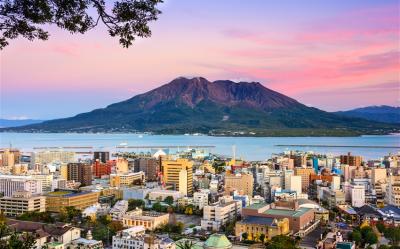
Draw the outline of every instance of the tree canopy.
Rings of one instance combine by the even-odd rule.
[[[106,0],[1,0],[0,5],[0,50],[9,44],[9,40],[23,37],[31,41],[36,39],[43,40],[47,40],[50,34],[44,29],[50,25],[54,25],[71,33],[84,33],[97,27],[100,22],[106,27],[110,36],[119,38],[119,42],[122,46],[127,48],[132,44],[136,37],[148,37],[152,34],[148,24],[152,21],[157,20],[158,16],[161,12],[156,6],[164,0],[129,0],[111,1],[106,4]]]

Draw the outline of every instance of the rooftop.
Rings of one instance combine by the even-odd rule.
[[[240,223],[247,224],[254,224],[270,226],[273,224],[274,220],[273,218],[260,217],[252,216],[248,216],[241,220]]]
[[[288,216],[295,217],[299,217],[303,215],[310,210],[312,210],[309,208],[302,207],[296,210],[277,209],[269,209],[264,212],[266,214],[273,215]]]
[[[262,208],[267,205],[269,204],[266,203],[255,203],[251,205],[245,208],[249,209],[258,209]]]

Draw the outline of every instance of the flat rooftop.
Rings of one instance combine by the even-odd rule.
[[[269,209],[264,212],[264,214],[272,215],[287,216],[295,217],[299,217],[303,215],[309,211],[310,210],[312,210],[309,208],[302,207],[296,210],[275,209]]]
[[[247,207],[244,208],[248,209],[259,209],[264,207],[269,204],[266,203],[255,203]]]

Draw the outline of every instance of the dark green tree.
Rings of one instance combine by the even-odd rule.
[[[144,200],[140,199],[130,199],[128,202],[128,211],[135,210],[133,209],[139,208],[143,209],[145,207],[145,203]]]
[[[9,249],[15,248],[22,249],[30,249],[34,247],[35,241],[35,237],[30,233],[19,233],[10,229],[7,225],[3,223],[3,224],[0,225],[0,237],[3,238],[7,236],[10,238],[6,239],[1,239],[0,242],[0,248]]]
[[[242,236],[243,240],[247,240],[248,238],[248,233],[244,232],[243,234],[242,232]]]
[[[269,249],[298,249],[295,240],[285,235],[280,235],[272,237],[271,241],[268,242],[266,248]]]
[[[174,201],[173,197],[171,196],[167,196],[164,200],[164,202],[168,204],[168,205],[172,205]]]
[[[384,235],[385,237],[390,240],[392,245],[397,247],[400,241],[400,227],[390,227],[386,229],[385,228]]]
[[[0,5],[0,50],[9,44],[9,40],[17,38],[21,36],[29,40],[33,40],[37,39],[44,40],[48,40],[49,34],[43,27],[49,25],[54,25],[71,33],[84,33],[96,27],[101,23],[106,27],[110,36],[119,38],[120,44],[124,47],[129,47],[136,37],[149,37],[151,33],[149,26],[149,22],[156,20],[161,12],[156,6],[163,0],[131,0],[109,1],[106,5],[106,0],[1,0]]]
[[[190,240],[184,239],[186,240],[181,241],[176,243],[176,247],[180,249],[190,249],[194,247],[194,243]]]
[[[384,233],[385,229],[385,225],[381,222],[378,222],[376,225],[377,230],[381,233]]]
[[[265,235],[265,234],[260,234],[259,239],[263,244],[266,236]]]

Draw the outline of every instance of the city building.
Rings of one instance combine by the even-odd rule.
[[[193,196],[193,162],[183,158],[180,158],[176,160],[162,160],[162,167],[163,177],[162,181],[164,184],[172,186],[176,190],[187,196]]]
[[[128,173],[129,169],[129,163],[127,159],[123,158],[118,158],[116,161],[116,172],[117,174],[121,174]]]
[[[90,164],[82,163],[68,163],[67,166],[67,180],[72,180],[76,182],[80,182],[83,186],[87,186],[92,184],[92,167]]]
[[[145,180],[145,177],[143,172],[125,172],[127,173],[122,173],[110,174],[110,186],[113,187],[119,187],[117,188],[124,187],[129,187],[135,185],[140,185],[144,184]]]
[[[241,195],[247,195],[250,197],[254,196],[253,195],[254,187],[254,178],[252,174],[251,174],[241,173],[243,174],[230,175],[226,175],[225,178],[225,193],[226,195],[230,195],[233,191],[237,191]]]
[[[74,191],[61,190],[52,192],[46,194],[46,207],[47,211],[54,212],[60,212],[64,208],[72,206],[80,210],[82,210],[95,204],[98,202],[99,194],[98,192],[78,191]]]
[[[97,160],[101,163],[107,163],[110,159],[110,153],[106,151],[97,151],[93,152],[93,161],[97,161]]]
[[[147,230],[153,230],[160,226],[165,224],[168,223],[169,219],[169,214],[167,213],[161,213],[150,211],[144,211],[140,209],[138,209],[126,213],[123,217],[123,224],[125,227],[129,227],[142,226]]]
[[[195,192],[193,196],[193,202],[194,206],[201,210],[206,206],[208,205],[210,190],[206,189],[201,189],[200,192]]]
[[[119,232],[113,237],[112,245],[112,249],[128,248],[131,249],[175,249],[176,247],[174,241],[168,237],[155,235],[146,235],[145,230],[143,226],[138,226],[126,229]]]
[[[121,201],[117,201],[115,205],[110,209],[109,213],[113,221],[114,220],[122,220],[123,217],[126,213],[128,209],[128,201],[124,200],[119,200]]]
[[[242,214],[243,217],[252,216],[279,219],[287,218],[289,221],[289,226],[290,230],[296,233],[302,230],[307,230],[308,228],[313,226],[315,220],[314,211],[312,208],[300,207],[297,201],[280,201],[270,204],[262,203],[250,205],[250,206],[243,209]]]
[[[302,176],[290,175],[285,179],[285,189],[288,190],[296,192],[297,194],[301,194],[302,192]],[[287,183],[286,181],[287,179]]]
[[[35,152],[32,154],[32,158],[31,162],[33,165],[36,164],[46,164],[55,162],[62,163],[68,163],[75,162],[75,157],[76,153],[71,151],[67,151],[59,150],[57,151],[41,151]]]
[[[34,174],[30,176],[33,178],[31,179],[35,180],[40,181],[42,186],[42,192],[44,193],[49,192],[52,190],[53,174]]]
[[[286,218],[280,219],[268,218],[252,216],[247,216],[240,221],[236,222],[235,227],[235,236],[241,238],[243,233],[248,233],[248,239],[252,240],[259,241],[260,235],[264,234],[266,239],[270,240],[273,237],[279,235],[286,235],[290,233],[289,224],[289,220]]]
[[[32,195],[32,193],[28,191],[15,191],[11,197],[4,196],[0,198],[0,209],[3,214],[7,216],[12,216],[16,217],[24,213],[33,211],[42,212],[46,211],[46,198],[41,195]]]
[[[357,166],[357,167],[361,166],[362,162],[362,158],[361,156],[357,156],[351,155],[350,151],[347,155],[341,155],[340,158],[340,163],[343,164],[351,166]]]
[[[140,171],[144,172],[146,179],[146,181],[158,181],[159,176],[160,172],[160,162],[158,159],[154,158],[139,158],[134,160],[134,172],[138,172]]]
[[[163,201],[169,196],[171,196],[173,198],[174,202],[176,202],[181,198],[184,196],[181,192],[172,190],[164,190],[158,189],[160,190],[154,190],[148,193],[148,199],[153,202],[158,202]]]
[[[232,221],[241,215],[242,205],[242,201],[236,201],[232,198],[225,200],[223,199],[218,203],[210,205],[204,206],[203,211],[203,218],[201,221],[201,226],[203,230],[212,231],[219,231],[222,225],[225,225],[227,222]]]
[[[104,163],[103,164],[100,160],[96,160],[93,165],[93,175],[98,178],[102,178],[104,176],[108,176],[111,174],[112,166],[111,162],[109,161],[108,161]]]
[[[389,175],[388,179],[388,183],[386,189],[385,201],[387,204],[395,206],[400,207],[400,175]]]
[[[28,191],[32,193],[33,194],[42,194],[42,182],[38,180],[34,180],[31,176],[24,176],[4,175],[0,175],[0,191],[3,195],[4,196],[11,197],[12,195],[15,191]]]
[[[296,176],[301,176],[301,182],[302,190],[306,192],[309,186],[310,182],[310,175],[315,174],[314,168],[310,168],[310,167],[308,168],[296,168],[295,167],[294,172]]]
[[[362,207],[364,204],[365,206],[365,186],[361,185],[350,185],[351,197],[351,202],[353,207]]]

